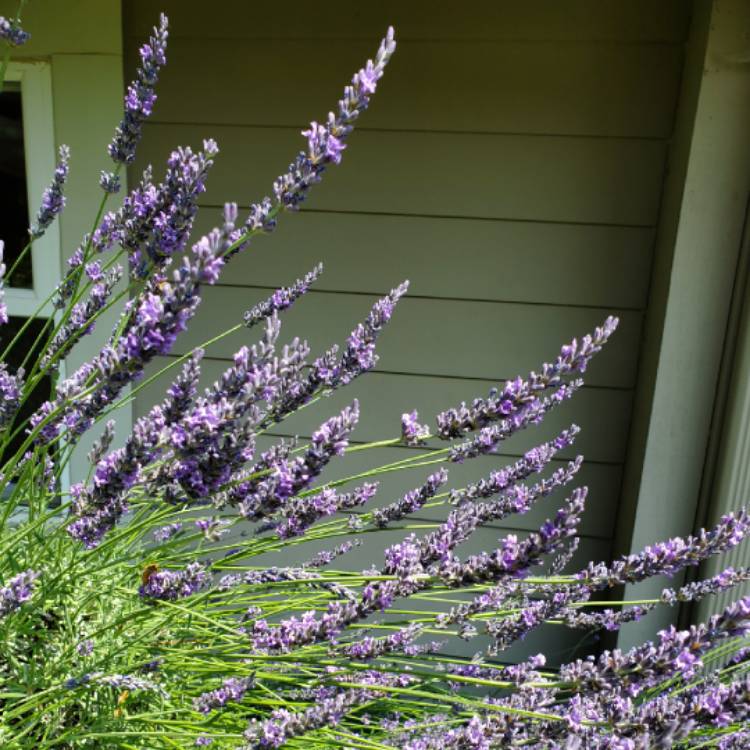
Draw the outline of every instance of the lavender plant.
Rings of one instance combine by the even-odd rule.
[[[0,363],[0,643],[0,745],[4,748],[360,748],[364,750],[515,747],[536,749],[745,748],[750,741],[750,598],[740,599],[707,622],[680,632],[672,628],[629,652],[605,651],[552,669],[541,654],[510,666],[502,662],[507,648],[544,623],[585,631],[614,630],[654,608],[707,597],[750,579],[749,569],[728,569],[716,577],[664,591],[660,599],[614,604],[601,596],[625,583],[676,573],[738,545],[750,530],[747,512],[725,516],[715,528],[652,546],[638,554],[570,570],[587,490],[571,488],[553,516],[524,539],[508,533],[494,549],[466,556],[464,544],[486,525],[530,510],[541,500],[575,483],[581,456],[550,472],[552,459],[576,442],[575,424],[510,464],[461,488],[445,489],[451,467],[495,452],[510,436],[536,424],[579,389],[587,366],[617,328],[615,317],[566,346],[537,372],[504,383],[485,397],[444,410],[429,428],[415,412],[404,414],[392,437],[365,445],[350,442],[361,415],[357,401],[322,421],[308,439],[271,441],[269,431],[303,408],[324,407],[326,397],[376,366],[376,341],[408,288],[405,282],[377,302],[344,343],[314,356],[306,342],[294,338],[281,346],[281,314],[304,295],[322,270],[319,266],[248,311],[232,330],[257,327],[259,340],[241,348],[217,382],[200,390],[202,347],[176,358],[155,376],[144,377],[147,365],[170,351],[201,303],[202,287],[216,283],[225,266],[258,235],[271,233],[283,214],[296,211],[329,166],[340,163],[350,131],[366,110],[396,46],[392,29],[345,89],[335,111],[303,132],[308,144],[242,220],[237,204],[227,204],[217,228],[190,244],[199,199],[219,150],[209,139],[198,153],[186,147],[172,152],[160,183],[150,167],[117,208],[109,208],[156,101],[155,87],[166,58],[168,23],[164,16],[141,51],[141,66],[125,97],[125,112],[108,149],[114,168],[101,176],[102,202],[50,301],[58,312],[45,320],[42,356],[16,371]],[[64,209],[69,153],[64,147],[21,258]],[[65,376],[60,364],[103,314],[119,308],[119,320],[98,355]],[[154,380],[170,382],[161,400],[114,445],[117,413]],[[333,480],[325,473],[352,453],[405,445],[404,458]],[[67,487],[63,472],[83,434],[98,429],[87,480]],[[429,473],[402,497],[381,497],[378,479],[394,472],[413,473],[427,466]],[[369,571],[342,564],[363,539],[383,540],[382,562]],[[55,385],[48,399],[28,419],[21,418],[23,406],[48,375]],[[9,48],[28,39],[18,19],[0,19],[0,34]],[[450,511],[440,523],[413,522],[414,513],[441,506]],[[480,638],[474,658],[456,656],[455,643]],[[291,551],[306,563],[269,566],[262,559],[287,560]],[[23,330],[5,349],[5,357],[26,343]]]

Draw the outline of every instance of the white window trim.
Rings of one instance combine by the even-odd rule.
[[[30,226],[38,208],[44,191],[51,181],[56,165],[56,154],[54,130],[51,68],[50,63],[32,61],[28,62],[10,62],[5,77],[7,81],[19,82],[21,89],[28,206],[30,214],[27,221]],[[60,237],[59,224],[56,219],[47,229],[42,237],[34,241],[31,251],[33,285],[32,289],[5,287],[5,299],[10,315],[47,317],[53,313],[52,305],[48,303],[40,310],[44,302],[53,292],[60,278]]]
[[[6,71],[5,81],[20,83],[22,106],[24,149],[29,216],[26,223],[31,226],[45,190],[52,180],[57,160],[54,126],[51,66],[49,62],[33,61],[11,61]],[[4,298],[10,316],[46,318],[54,314],[54,309],[50,299],[61,277],[61,243],[58,217],[46,230],[42,237],[34,240],[31,250],[33,288],[4,287]],[[68,463],[63,472],[60,483],[64,492],[70,487],[70,468]],[[60,366],[60,376],[65,377],[65,361]],[[15,520],[25,517],[23,510]]]

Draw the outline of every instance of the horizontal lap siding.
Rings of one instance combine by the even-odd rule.
[[[538,367],[546,359],[554,358],[562,343],[577,333],[584,333],[602,321],[606,311],[595,308],[570,308],[555,306],[406,297],[398,306],[391,325],[383,333],[379,344],[380,366],[384,370],[419,374],[479,378],[497,382]],[[364,294],[313,292],[284,315],[285,337],[300,336],[308,340],[314,352],[321,353],[335,343],[343,344],[351,330],[365,317],[376,297]],[[243,311],[268,295],[268,290],[226,286],[205,289],[203,302],[187,333],[177,340],[176,351],[182,354],[241,321]],[[641,313],[635,311],[623,311],[618,335],[590,366],[585,382],[597,386],[629,388],[634,384]],[[243,329],[211,345],[208,354],[228,358],[242,345],[257,338]]]
[[[251,249],[231,262],[218,287],[206,291],[202,309],[176,349],[181,353],[241,320],[242,312],[278,285],[288,283],[321,260],[327,268],[315,291],[284,316],[284,336],[305,335],[316,354],[333,342],[341,343],[377,296],[407,277],[412,287],[383,336],[377,372],[277,427],[275,435],[308,435],[323,418],[357,395],[364,415],[354,439],[361,441],[394,436],[401,412],[416,406],[425,419],[553,356],[562,342],[587,331],[611,312],[622,317],[621,329],[586,374],[586,387],[542,426],[503,445],[501,454],[453,469],[451,481],[455,486],[488,473],[575,420],[584,429],[575,448],[588,456],[580,477],[591,486],[590,506],[582,526],[584,556],[606,558],[615,523],[665,162],[681,70],[689,2],[558,0],[528,4],[489,1],[472,3],[471,12],[454,4],[384,2],[322,13],[303,3],[287,3],[283,16],[262,17],[245,2],[216,3],[208,23],[200,2],[162,2],[171,19],[170,64],[163,75],[154,117],[148,122],[133,177],[149,162],[159,170],[175,144],[199,146],[204,137],[214,137],[222,148],[204,196],[196,229],[203,233],[220,220],[220,204],[234,199],[244,206],[268,193],[273,180],[304,144],[299,132],[310,118],[322,119],[352,72],[370,55],[389,21],[402,41],[370,110],[362,116],[340,168],[331,169],[298,216],[283,216],[275,236],[254,239]],[[204,365],[204,382],[215,380],[236,348],[257,338],[244,330],[209,347]],[[126,48],[131,54],[154,20],[153,4],[135,0],[125,6]],[[531,513],[484,532],[478,547],[490,545],[502,530],[533,530],[560,502],[551,498]],[[386,502],[418,483],[425,469],[385,476],[378,502]],[[370,455],[355,454],[332,467],[332,479],[373,464]],[[140,393],[135,409],[140,414],[164,391],[165,377]],[[427,521],[444,517],[444,505],[421,513]],[[383,460],[398,460],[410,449],[384,450]],[[150,373],[173,360],[163,359],[151,366]]]
[[[380,215],[307,210],[281,223],[272,236],[255,239],[251,250],[233,258],[231,273],[221,280],[221,285],[243,284],[250,278],[254,286],[268,288],[280,283],[290,283],[305,270],[323,261],[325,271],[315,284],[315,290],[338,291],[354,290],[374,294],[385,294],[400,277],[413,280],[412,294],[430,297],[592,307],[643,310],[647,294],[654,229],[550,223]],[[218,221],[219,209],[203,209],[199,214],[195,233],[204,235]],[[456,274],[429,273],[430,268],[450,268],[458,256],[471,272]]]
[[[382,98],[363,122],[364,128],[433,131],[529,133],[663,138],[670,133],[673,101],[661,94],[680,80],[681,48],[675,45],[604,45],[594,41],[565,46],[556,41],[426,41],[405,39],[382,85]],[[322,55],[320,39],[262,40],[229,45],[223,40],[175,39],[168,69],[163,76],[164,85],[175,90],[200,90],[203,105],[197,112],[190,97],[174,97],[161,103],[158,116],[162,122],[279,126],[299,126],[315,116],[322,117],[337,98],[343,71],[356,70],[374,51],[373,40],[329,40]],[[215,84],[230,70],[264,70],[280,71],[279,75],[259,76],[252,82],[252,96],[245,96],[237,85],[227,107],[227,88]],[[290,75],[284,75],[290,60],[310,60],[315,64],[297,65]],[[452,101],[448,108],[441,93],[449,90]],[[502,92],[504,106],[499,106],[495,92]],[[653,106],[641,106],[646,97]]]
[[[352,134],[347,158],[318,185],[308,204],[316,210],[532,221],[566,222],[636,226],[653,226],[657,218],[666,145],[660,140],[433,132],[369,131],[364,128]],[[138,163],[162,164],[176,143],[198,147],[208,134],[217,140],[223,152],[212,171],[203,205],[220,205],[231,199],[245,204],[269,191],[273,180],[303,144],[297,129],[245,126],[151,124],[147,125]]]
[[[168,14],[172,22],[171,38],[219,38],[227,41],[255,41],[259,39],[314,39],[323,40],[347,38],[371,40],[378,30],[390,23],[396,25],[402,38],[454,40],[459,39],[515,40],[524,39],[562,41],[600,41],[617,43],[682,43],[686,35],[689,19],[686,0],[537,0],[521,4],[514,0],[473,0],[470,7],[454,2],[437,3],[420,1],[383,0],[329,13],[320,8],[312,9],[306,0],[287,0],[283,13],[272,13],[245,0],[226,0],[211,5],[208,13],[204,4],[191,0],[162,0],[157,7]],[[152,0],[128,0],[126,10],[126,32],[138,39],[143,38],[154,24],[156,11]]]

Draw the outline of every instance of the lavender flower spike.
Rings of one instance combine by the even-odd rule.
[[[107,304],[116,285],[122,277],[123,270],[121,266],[116,266],[92,286],[88,298],[77,303],[71,308],[69,319],[57,332],[40,361],[40,366],[44,368],[50,365],[59,366],[60,362],[75,346],[84,336],[92,333],[95,327],[95,319]],[[93,267],[98,270],[98,265]]]
[[[194,708],[201,713],[208,714],[211,710],[223,707],[230,702],[240,703],[246,692],[255,686],[255,678],[252,676],[245,678],[230,678],[224,681],[221,687],[211,691],[204,693],[194,700]]]
[[[708,531],[702,529],[697,535],[684,538],[675,538],[646,547],[643,551],[637,554],[623,556],[609,565],[591,563],[576,575],[579,579],[590,582],[601,589],[612,587],[625,583],[633,583],[658,575],[670,576],[687,566],[696,566],[710,557],[733,548],[750,534],[750,515],[743,509],[736,513],[724,515],[716,526]]]
[[[19,609],[22,605],[30,600],[33,593],[35,582],[40,574],[32,570],[26,570],[10,579],[5,586],[0,587],[0,619]]]
[[[349,337],[346,348],[338,365],[332,368],[325,379],[326,386],[335,387],[341,385],[346,385],[361,374],[373,368],[379,359],[375,351],[376,340],[383,328],[389,321],[400,298],[406,294],[409,285],[409,281],[405,281],[387,295],[376,302],[365,321],[356,327]]]
[[[413,411],[402,414],[401,422],[402,436],[403,442],[407,445],[414,446],[418,446],[424,443],[430,436],[430,431],[428,426],[419,423],[418,411],[414,410]]]
[[[581,515],[584,509],[587,488],[581,487],[575,489],[556,514],[554,519],[546,521],[539,529],[520,542],[515,535],[509,534],[503,539],[500,547],[490,554],[485,552],[468,558],[465,563],[460,563],[454,554],[442,560],[438,568],[438,573],[448,585],[454,586],[472,583],[525,577],[531,567],[538,564],[542,557],[557,551],[566,540],[576,534]]]
[[[442,468],[437,472],[430,475],[422,486],[408,492],[399,500],[373,511],[372,515],[374,523],[381,528],[385,528],[389,523],[399,520],[412,513],[419,511],[427,501],[434,497],[438,490],[447,482],[448,474],[446,469]]]
[[[115,163],[130,164],[135,160],[135,151],[141,136],[143,121],[151,114],[156,98],[154,90],[160,68],[166,63],[166,49],[168,33],[166,16],[162,13],[159,26],[154,28],[154,32],[148,43],[140,48],[141,66],[137,71],[136,78],[129,86],[125,98],[125,111],[123,119],[117,128],[113,139],[107,149]]]
[[[68,177],[70,150],[65,144],[59,147],[59,160],[51,183],[44,191],[41,205],[37,213],[36,220],[29,230],[32,239],[40,238],[53,221],[62,211],[65,205],[65,198],[63,194],[63,190]]]
[[[107,453],[115,435],[115,426],[116,424],[114,420],[108,420],[105,424],[104,430],[100,437],[93,444],[91,449],[87,455],[88,460],[92,465],[96,465],[103,457]]]
[[[248,743],[242,750],[253,750],[261,748],[273,748],[280,747],[288,740],[324,726],[337,724],[350,708],[367,700],[372,696],[371,691],[359,690],[349,690],[321,700],[315,705],[301,713],[293,713],[283,708],[273,711],[270,719],[259,723],[254,719],[243,735]]]
[[[0,39],[2,39],[12,46],[20,46],[26,43],[30,37],[29,33],[23,30],[17,20],[7,18],[0,15]]]
[[[313,121],[308,129],[301,133],[308,138],[308,151],[300,153],[284,175],[280,176],[274,183],[274,192],[278,203],[285,208],[295,210],[304,200],[310,185],[319,182],[327,164],[339,164],[345,146],[344,141],[353,128],[353,123],[367,107],[386,66],[396,47],[393,28],[389,28],[386,37],[382,40],[374,62],[369,60],[364,68],[354,75],[350,86],[345,87],[343,98],[339,101],[338,114],[329,113],[326,123],[322,124]]]
[[[153,537],[156,542],[166,542],[182,530],[182,522],[174,522],[172,523],[157,529],[153,532]]]
[[[139,594],[145,599],[172,601],[192,595],[206,585],[209,577],[205,567],[199,562],[190,563],[183,571],[158,571],[151,574],[139,589]]]
[[[282,287],[277,290],[268,298],[247,311],[243,316],[244,324],[249,328],[269,317],[276,311],[282,311],[291,307],[294,302],[307,292],[309,288],[323,271],[323,265],[319,263],[308,273],[289,287]]]
[[[660,631],[658,643],[647,642],[624,653],[617,650],[567,664],[560,669],[560,678],[578,688],[582,686],[594,692],[620,690],[625,689],[629,695],[634,697],[641,693],[644,688],[653,686],[679,672],[688,680],[703,666],[699,658],[724,639],[746,635],[750,629],[750,596],[729,605],[721,614],[712,616],[706,623],[692,626],[689,630],[679,631],[673,627]]]
[[[476,399],[469,407],[464,403],[440,413],[437,417],[438,430],[437,435],[444,439],[449,439],[481,428],[515,414],[543,391],[563,384],[563,376],[584,372],[591,358],[600,351],[619,324],[618,318],[610,316],[591,334],[584,336],[580,343],[575,338],[569,344],[562,347],[560,354],[553,363],[545,363],[540,373],[531,372],[526,380],[519,378],[507,381],[501,391],[493,390],[486,399]]]
[[[5,363],[0,363],[0,430],[12,422],[19,407],[21,395],[23,370],[19,370],[15,375],[11,375],[8,371]]]

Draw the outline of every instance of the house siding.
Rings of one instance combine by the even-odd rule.
[[[576,449],[587,455],[581,477],[592,489],[578,558],[607,558],[614,536],[669,139],[672,134],[691,4],[686,2],[474,2],[468,14],[464,5],[387,2],[320,13],[311,4],[286,3],[282,15],[248,2],[221,2],[206,16],[203,3],[169,0],[160,4],[171,18],[169,64],[160,81],[158,102],[130,176],[134,180],[147,164],[161,165],[176,144],[199,146],[203,137],[215,137],[221,149],[196,227],[203,233],[219,221],[222,202],[233,199],[244,206],[268,193],[273,180],[304,144],[299,132],[312,117],[323,118],[349,77],[372,53],[388,23],[395,25],[400,45],[371,108],[360,121],[340,168],[332,169],[297,216],[284,216],[272,238],[262,237],[228,267],[219,285],[206,291],[204,304],[177,350],[182,353],[241,320],[242,313],[276,286],[289,283],[322,260],[327,269],[309,297],[283,317],[286,330],[309,339],[315,353],[343,339],[376,298],[407,276],[413,285],[382,340],[378,370],[345,392],[287,421],[276,435],[309,434],[316,424],[356,395],[364,415],[356,438],[363,441],[397,435],[401,411],[416,407],[424,418],[554,357],[561,342],[588,331],[610,313],[621,316],[621,330],[591,367],[584,390],[540,427],[509,442],[501,455],[453,472],[452,484],[500,465],[575,420],[584,429]],[[123,7],[127,74],[134,69],[137,48],[157,18],[153,2],[133,0]],[[205,382],[216,379],[237,347],[254,339],[244,330],[209,347],[204,366]],[[485,547],[503,531],[531,529],[552,511],[548,503],[506,526],[486,530]],[[381,492],[384,501],[420,482],[421,474],[390,476]],[[161,396],[167,381],[163,378],[138,394],[136,416]],[[441,517],[436,509],[420,516],[427,521]],[[388,449],[387,460],[409,449]],[[167,358],[151,367],[152,374],[169,362]]]

